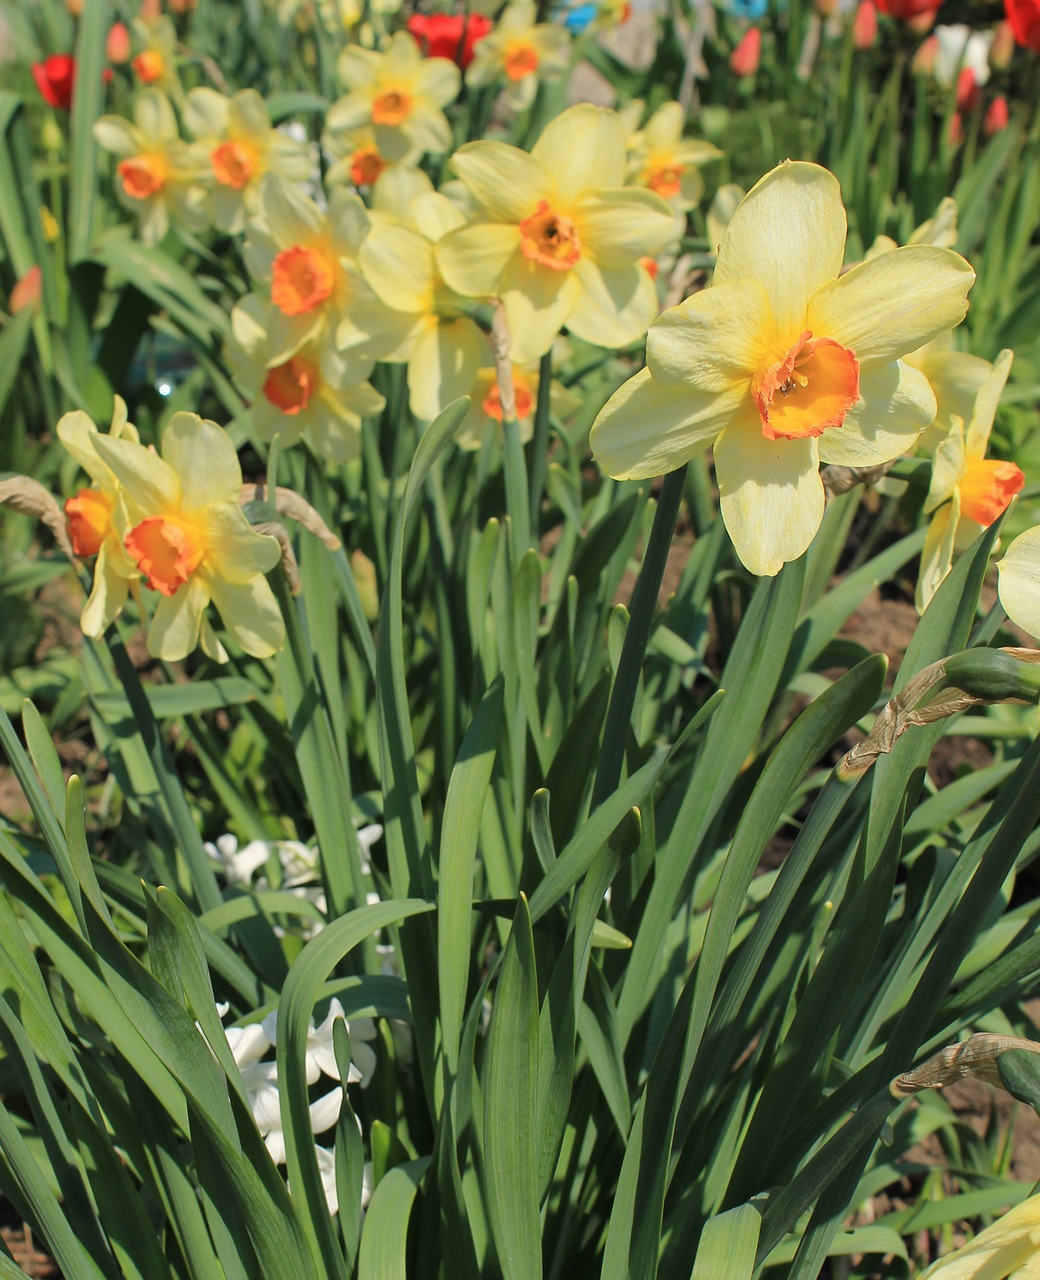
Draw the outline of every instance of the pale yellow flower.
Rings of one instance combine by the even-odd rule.
[[[330,164],[325,176],[326,186],[350,182],[355,188],[371,190],[382,174],[397,167],[414,168],[422,157],[422,150],[414,148],[393,159],[380,151],[375,129],[371,126],[363,126],[357,129],[342,132],[326,129],[322,142]]]
[[[407,364],[410,408],[416,417],[430,422],[449,403],[468,392],[480,364],[488,359],[488,343],[475,321],[467,314],[474,303],[451,290],[443,281],[436,265],[435,245],[445,235],[464,225],[464,217],[448,198],[434,191],[428,178],[418,170],[387,171],[375,186],[371,215],[372,227],[359,252],[360,265],[371,287],[384,303],[413,320],[411,341],[403,351]]]
[[[119,482],[116,475],[99,454],[95,445],[98,429],[84,411],[78,410],[64,415],[57,424],[58,437],[67,451],[90,477],[94,484],[79,491],[64,504],[73,548],[80,557],[96,556],[92,589],[81,614],[81,627],[85,635],[96,638],[114,621],[126,603],[130,582],[141,575],[125,548],[114,520],[114,515],[119,493]],[[138,442],[137,429],[127,420],[127,406],[120,396],[116,396],[109,431],[110,438]]]
[[[229,233],[241,232],[247,215],[257,211],[261,180],[267,171],[277,172],[290,182],[304,183],[310,175],[311,163],[307,145],[272,127],[266,104],[255,90],[247,89],[228,97],[210,88],[199,87],[188,93],[184,108],[184,125],[208,156],[212,186],[210,197],[213,222]]]
[[[265,325],[270,343],[269,366],[281,364],[306,345],[328,341],[360,358],[394,358],[400,344],[410,335],[411,317],[392,311],[380,301],[363,278],[357,264],[357,253],[369,227],[368,214],[358,196],[338,186],[330,192],[328,211],[322,211],[307,196],[272,172],[262,181],[258,216],[250,220],[243,254],[251,276],[264,287],[272,306]]]
[[[258,657],[268,657],[283,645],[285,625],[265,574],[279,562],[278,541],[253,530],[238,504],[243,481],[234,445],[223,428],[192,413],[174,414],[162,436],[162,456],[130,439],[96,435],[94,446],[119,483],[113,521],[124,546],[145,584],[161,595],[148,632],[148,650],[153,656],[172,661],[184,658],[200,644],[208,655],[218,660],[227,656],[204,613],[211,600],[216,606],[227,630],[244,651]]]
[[[930,488],[924,506],[925,513],[934,512],[923,549],[916,595],[917,610],[923,611],[952,566],[955,553],[965,549],[1005,510],[1013,497],[1025,485],[1022,471],[1013,463],[985,458],[996,409],[1014,357],[1011,350],[1002,351],[975,399],[974,410],[967,425],[956,415],[949,430],[935,450]]]
[[[1034,1195],[1025,1200],[977,1235],[966,1245],[932,1264],[921,1273],[919,1280],[1040,1280],[1040,1196]]]
[[[455,443],[465,451],[480,449],[491,426],[501,427],[503,414],[495,367],[488,366],[479,369],[471,385],[466,392],[470,398],[470,406],[454,437]],[[539,362],[533,362],[526,365],[511,365],[516,416],[521,441],[525,443],[532,438],[539,388]],[[574,394],[554,380],[550,388],[550,411],[560,419],[574,410],[580,402]]]
[[[495,141],[476,141],[460,148],[450,162],[479,209],[479,222],[448,234],[437,244],[437,261],[444,280],[459,293],[471,296],[498,295],[508,318],[512,358],[521,363],[540,358],[565,324],[577,338],[613,348],[639,340],[658,308],[656,288],[641,258],[655,256],[673,239],[674,219],[671,207],[652,192],[624,186],[625,130],[618,113],[583,103],[558,115],[546,128],[530,153]]]
[[[231,314],[231,332],[225,348],[229,363],[246,396],[252,401],[252,422],[259,438],[269,442],[277,432],[284,443],[291,445],[307,434],[317,451],[330,462],[342,463],[359,455],[362,419],[380,414],[385,404],[384,399],[365,379],[372,366],[349,360],[330,343],[306,344],[286,360],[272,366],[269,362],[271,345],[266,323],[269,311],[257,295],[250,294],[236,305]]]
[[[349,132],[368,125],[373,128],[379,153],[394,161],[416,149],[433,153],[449,150],[453,134],[442,109],[457,98],[461,80],[459,69],[450,60],[438,57],[424,58],[411,34],[401,30],[394,35],[383,53],[350,44],[340,55],[337,65],[341,80],[349,92],[330,107],[325,126],[332,132]]]
[[[141,86],[162,91],[179,100],[184,96],[177,72],[177,33],[172,19],[165,15],[152,22],[136,19],[131,23],[137,51],[131,63],[136,79]]]
[[[145,243],[156,244],[164,237],[172,219],[193,230],[203,230],[207,224],[205,179],[206,163],[204,153],[196,146],[187,144],[179,138],[176,119],[170,100],[158,90],[145,90],[139,94],[134,105],[134,123],[114,115],[101,116],[93,126],[94,135],[101,147],[117,156],[116,190],[121,202],[139,218],[141,236]]]
[[[681,211],[689,210],[698,204],[704,192],[704,183],[700,173],[701,166],[722,156],[722,151],[706,141],[683,137],[684,111],[678,102],[668,101],[658,107],[641,129],[634,130],[629,137],[628,173],[630,183],[651,189]],[[642,103],[630,104],[626,119],[630,121],[642,114]]]
[[[649,477],[673,470],[712,444],[724,522],[742,562],[755,574],[772,574],[805,551],[819,527],[825,506],[820,461],[866,467],[890,460],[911,448],[935,415],[935,401],[925,377],[899,358],[960,322],[974,274],[964,259],[947,249],[919,245],[894,250],[841,275],[847,222],[836,178],[817,165],[787,161],[764,176],[733,214],[720,247],[712,286],[663,313],[647,334],[647,366],[613,395],[593,425],[590,445],[603,470],[618,479]]]
[[[475,89],[505,80],[507,105],[514,111],[526,110],[533,103],[539,82],[557,80],[569,69],[571,39],[565,25],[536,22],[537,6],[529,0],[514,0],[503,11],[492,31],[477,43],[473,60],[466,72],[466,83]]]

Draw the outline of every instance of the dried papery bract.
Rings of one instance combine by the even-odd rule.
[[[1018,1051],[1040,1056],[1040,1044],[1020,1037],[1005,1035],[980,1033],[973,1035],[967,1040],[944,1048],[930,1057],[919,1067],[890,1081],[889,1090],[897,1098],[907,1097],[926,1089],[941,1089],[968,1077],[980,1080],[998,1087],[1007,1087],[999,1068],[1000,1058],[1007,1052]]]

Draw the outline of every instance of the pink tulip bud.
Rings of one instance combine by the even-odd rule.
[[[1004,95],[998,95],[990,104],[986,112],[983,126],[985,135],[989,137],[1003,130],[1009,124],[1009,110],[1007,100]]]
[[[911,66],[914,73],[929,76],[933,74],[934,69],[939,50],[939,38],[933,35],[923,41],[914,55]]]
[[[745,34],[730,55],[729,66],[734,75],[743,78],[754,75],[758,69],[761,55],[762,33],[758,27],[752,27]]]
[[[878,28],[877,9],[872,0],[861,0],[854,18],[852,32],[853,43],[856,49],[861,50],[870,49],[876,41]]]
[[[115,22],[110,28],[106,42],[106,55],[109,61],[116,64],[122,64],[128,61],[131,53],[131,45],[130,34],[126,25],[120,22]]]
[[[9,301],[9,311],[13,315],[30,307],[36,307],[40,302],[42,290],[42,273],[39,265],[33,265],[16,283],[11,293]]]

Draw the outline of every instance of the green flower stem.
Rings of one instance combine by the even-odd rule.
[[[107,639],[115,670],[127,699],[137,728],[148,755],[168,812],[170,822],[187,865],[198,905],[203,912],[219,906],[222,901],[213,866],[205,852],[200,831],[188,805],[187,799],[140,680],[121,639],[114,629],[110,629]]]
[[[540,516],[548,468],[549,420],[552,374],[552,356],[550,350],[542,356],[540,361],[538,391],[530,465],[530,526],[537,537],[540,526]]]
[[[520,562],[526,550],[532,546],[529,512],[529,490],[526,464],[516,415],[507,418],[503,414],[504,472],[507,510],[510,518],[511,542],[515,566]]]
[[[621,776],[628,730],[641,670],[672,537],[681,504],[688,463],[664,476],[664,479],[643,563],[630,604],[630,617],[610,698],[591,804],[592,811],[616,789]]]

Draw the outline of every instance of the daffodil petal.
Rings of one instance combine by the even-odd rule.
[[[930,347],[923,351],[908,354],[907,361],[922,371],[929,380],[937,401],[936,425],[944,430],[953,414],[967,422],[971,419],[976,393],[992,369],[990,362],[980,357],[956,350],[940,350]]]
[[[762,435],[758,413],[743,415],[721,435],[715,446],[714,457],[723,520],[740,560],[753,574],[771,576],[779,572],[784,563],[795,560],[808,548],[822,521],[825,503],[815,439],[769,440]]]
[[[842,426],[826,430],[819,439],[820,456],[824,462],[848,466],[874,466],[900,456],[914,446],[921,433],[934,419],[934,397],[927,379],[919,371],[900,361],[869,365],[860,369],[860,401],[849,410]]]
[[[496,293],[503,271],[520,244],[520,233],[517,226],[496,224],[479,224],[462,228],[451,233],[438,242],[436,249],[437,264],[443,278],[450,288],[465,296],[484,296]]]
[[[915,596],[915,606],[922,615],[939,586],[949,573],[953,562],[954,542],[958,521],[954,502],[947,502],[936,511],[926,533]]]
[[[570,108],[549,121],[530,153],[552,177],[556,197],[566,213],[584,193],[623,186],[626,149],[625,127],[616,112],[584,102]]]
[[[632,377],[614,393],[600,412],[591,430],[590,443],[596,463],[604,473],[618,479],[641,479],[664,474],[675,469],[712,444],[733,421],[743,397],[709,394],[671,383],[658,383],[645,368]]]
[[[973,411],[967,426],[965,438],[966,449],[969,456],[980,458],[986,454],[996,412],[1013,360],[1013,351],[1004,348],[998,355],[991,370],[980,387],[976,396]]]
[[[926,514],[933,511],[953,496],[965,472],[966,457],[963,424],[958,418],[953,424],[949,432],[936,447],[932,461],[932,472],[929,489],[923,509]]]
[[[284,622],[272,589],[264,577],[254,576],[245,582],[237,583],[215,578],[209,583],[212,598],[226,629],[245,652],[256,657],[268,657],[279,650],[284,642]]]
[[[399,311],[420,312],[428,311],[432,306],[435,275],[433,248],[423,236],[403,226],[387,223],[373,227],[360,249],[359,262],[371,288],[386,305]]]
[[[785,161],[760,180],[733,212],[720,247],[713,279],[715,284],[758,279],[767,293],[779,332],[787,341],[805,328],[806,305],[815,292],[838,275],[842,264],[846,231],[846,219],[838,182],[828,171],[812,163]],[[826,332],[813,330],[816,336],[836,336]]]
[[[904,246],[869,260],[822,287],[811,299],[805,325],[817,337],[829,337],[851,349],[861,362],[898,359],[960,323],[967,311],[967,295],[976,273],[962,257],[951,250],[930,246]]]
[[[184,587],[173,596],[160,598],[148,633],[147,644],[149,655],[168,661],[180,661],[198,647],[203,612],[209,600],[209,591],[201,576],[197,574],[192,576]]]
[[[654,379],[684,384],[706,392],[731,390],[739,381],[747,388],[750,376],[766,362],[766,347],[762,332],[769,329],[769,303],[764,291],[756,281],[745,280],[710,287],[665,310],[653,323],[648,332],[646,358]]]
[[[627,188],[584,196],[576,207],[574,217],[582,246],[600,265],[608,268],[628,266],[641,256],[657,256],[675,237],[675,215],[671,207],[654,193],[636,188]]]
[[[1001,603],[1011,620],[1034,636],[1040,637],[1040,525],[1026,531],[1013,540],[997,567],[999,572],[998,592]]]
[[[566,322],[572,333],[586,341],[609,347],[620,347],[639,340],[658,313],[658,299],[655,284],[644,268],[635,264],[613,268],[606,268],[588,258],[582,258],[575,266],[574,275],[581,287],[575,304]]]
[[[541,163],[531,155],[514,146],[492,140],[469,143],[458,149],[451,159],[451,166],[481,206],[487,219],[495,223],[518,223],[531,214],[545,188],[551,185],[552,177]]]
[[[933,1263],[921,1273],[919,1280],[1000,1280],[1008,1276],[1018,1280],[1040,1280],[1040,1196],[1035,1195],[1028,1198],[979,1233],[967,1244]],[[1040,533],[1040,529],[1031,532]]]
[[[454,101],[458,94],[461,84],[461,76],[459,68],[449,59],[441,57],[430,57],[422,61],[420,70],[419,91],[423,96],[428,98],[440,108]]]
[[[173,415],[164,431],[162,441],[162,457],[176,473],[180,483],[182,506],[186,512],[200,512],[215,504],[237,504],[242,482],[241,470],[234,445],[226,431],[215,423],[191,413],[181,412]]]
[[[271,570],[278,561],[280,553],[276,539],[253,529],[239,507],[224,504],[212,508],[205,514],[204,537],[206,552],[205,562],[211,577],[241,583]]]
[[[411,410],[420,420],[431,421],[449,403],[467,393],[486,354],[486,343],[474,322],[466,318],[459,318],[453,321],[429,324],[417,341],[408,365],[408,380]]]
[[[128,439],[113,439],[98,432],[94,440],[97,451],[123,487],[122,495],[133,517],[138,511],[144,514],[176,506],[179,502],[180,488],[178,479],[172,468],[153,452],[141,445]]]
[[[500,294],[506,313],[510,337],[510,357],[514,363],[526,363],[537,359],[547,351],[574,308],[581,289],[577,276],[570,272],[558,272],[527,260],[516,253],[504,271],[500,288]]]
[[[95,561],[92,589],[81,614],[80,624],[84,635],[97,639],[119,614],[127,601],[129,580],[116,570],[116,557],[111,554],[108,538],[101,545]]]

